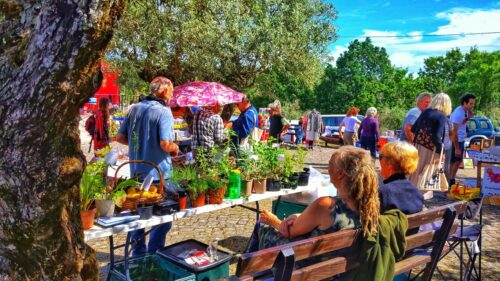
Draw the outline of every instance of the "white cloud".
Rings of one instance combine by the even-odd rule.
[[[449,20],[449,24],[439,27],[437,31],[431,34],[447,34],[487,32],[498,32],[500,28],[500,9],[490,10],[483,10],[463,9],[458,8],[445,12],[441,12],[436,15],[437,18]]]
[[[428,57],[427,55],[417,55],[407,52],[397,52],[396,53],[392,53],[389,57],[393,65],[403,68],[407,68],[412,72],[417,72],[418,70],[423,64],[424,59]]]
[[[500,49],[500,34],[462,35],[453,36],[423,37],[421,31],[413,31],[404,34],[396,31],[367,30],[357,39],[364,40],[364,37],[371,37],[373,44],[385,48],[393,64],[400,67],[408,68],[410,72],[417,72],[423,65],[423,61],[426,57],[440,55],[453,48],[459,48],[463,51],[467,51],[472,47],[476,47],[480,50],[487,51],[494,51]],[[500,9],[486,10],[460,9],[456,8],[449,11],[438,13],[435,18],[448,20],[447,24],[436,27],[436,31],[428,34],[438,35],[488,32],[500,32]],[[336,46],[333,54],[337,56],[347,48],[340,46]],[[379,36],[395,36],[397,35],[408,35],[411,37],[376,37]]]
[[[332,56],[332,61],[330,63],[334,65],[335,65],[336,60],[338,59],[341,54],[348,50],[347,47],[339,46],[335,46],[334,50],[331,52],[330,53],[331,58]]]

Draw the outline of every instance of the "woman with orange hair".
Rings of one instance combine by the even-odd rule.
[[[357,119],[357,116],[360,110],[359,108],[355,107],[351,107],[347,112],[346,116],[339,125],[339,137],[343,140],[343,144],[346,145],[354,145],[355,139],[356,125],[362,124],[361,123],[361,121]],[[345,127],[345,128],[344,132],[342,129]]]
[[[418,165],[419,158],[417,149],[412,145],[404,141],[390,142],[383,146],[379,156],[381,168],[381,175],[383,179],[383,183],[379,189],[381,209],[382,213],[391,209],[398,209],[406,214],[410,214],[420,212],[423,207],[424,199],[422,194],[417,187],[406,178],[415,171]]]

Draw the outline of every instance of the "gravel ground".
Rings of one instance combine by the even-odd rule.
[[[255,213],[245,209],[236,207],[204,214],[176,221],[172,229],[167,236],[167,243],[171,244],[188,239],[195,239],[207,243],[216,238],[221,239],[219,244],[222,249],[236,254],[242,252],[252,231],[255,220]],[[485,205],[483,209],[483,247],[482,270],[483,280],[490,280],[495,281],[500,280],[500,245],[497,233],[500,229],[500,210],[499,206]],[[327,147],[317,147],[309,152],[306,162],[326,174],[328,162],[331,153],[335,147],[331,145]],[[96,251],[100,269],[100,277],[104,280],[107,273],[107,264],[109,260],[109,247],[107,239],[99,239],[88,242]],[[448,280],[458,280],[458,259],[451,254],[439,262],[439,268]],[[92,153],[87,153],[89,141],[88,135],[81,124],[80,128],[82,141],[82,148],[89,161],[92,157]],[[430,207],[445,204],[450,201],[443,196],[436,196],[426,204]],[[475,178],[476,169],[459,170],[459,177]],[[116,244],[124,242],[126,236],[123,234],[113,236]],[[270,210],[272,200],[261,201],[261,208]],[[232,274],[235,270],[237,259],[233,257],[230,269]],[[127,147],[113,142],[112,146],[126,151]],[[123,251],[118,251],[118,258],[123,257]],[[442,280],[436,273],[433,280]],[[253,207],[253,203],[248,205]]]

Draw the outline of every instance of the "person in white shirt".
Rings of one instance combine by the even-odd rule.
[[[451,162],[449,174],[450,178],[450,185],[453,185],[455,182],[455,177],[461,162],[462,162],[464,149],[464,141],[467,135],[466,130],[466,125],[468,121],[474,114],[472,110],[475,104],[476,95],[468,93],[461,97],[460,101],[461,105],[456,108],[452,113],[450,117],[453,124],[453,128],[454,136],[452,140],[453,144],[451,156]]]
[[[360,109],[356,107],[352,107],[347,111],[346,116],[339,125],[339,136],[343,141],[343,145],[354,145],[356,136],[356,125],[358,125],[362,122],[357,118],[358,112],[359,114]]]

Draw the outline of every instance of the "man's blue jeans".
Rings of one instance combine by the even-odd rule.
[[[165,246],[166,236],[168,232],[172,226],[172,222],[170,222],[159,225],[149,233],[150,238],[148,243],[148,247],[146,249],[146,244],[145,237],[142,237],[137,243],[135,248],[133,249],[132,256],[138,256],[146,254],[146,252],[150,254],[154,254],[157,250]],[[132,241],[145,233],[145,229],[140,229],[132,232],[131,237]]]

